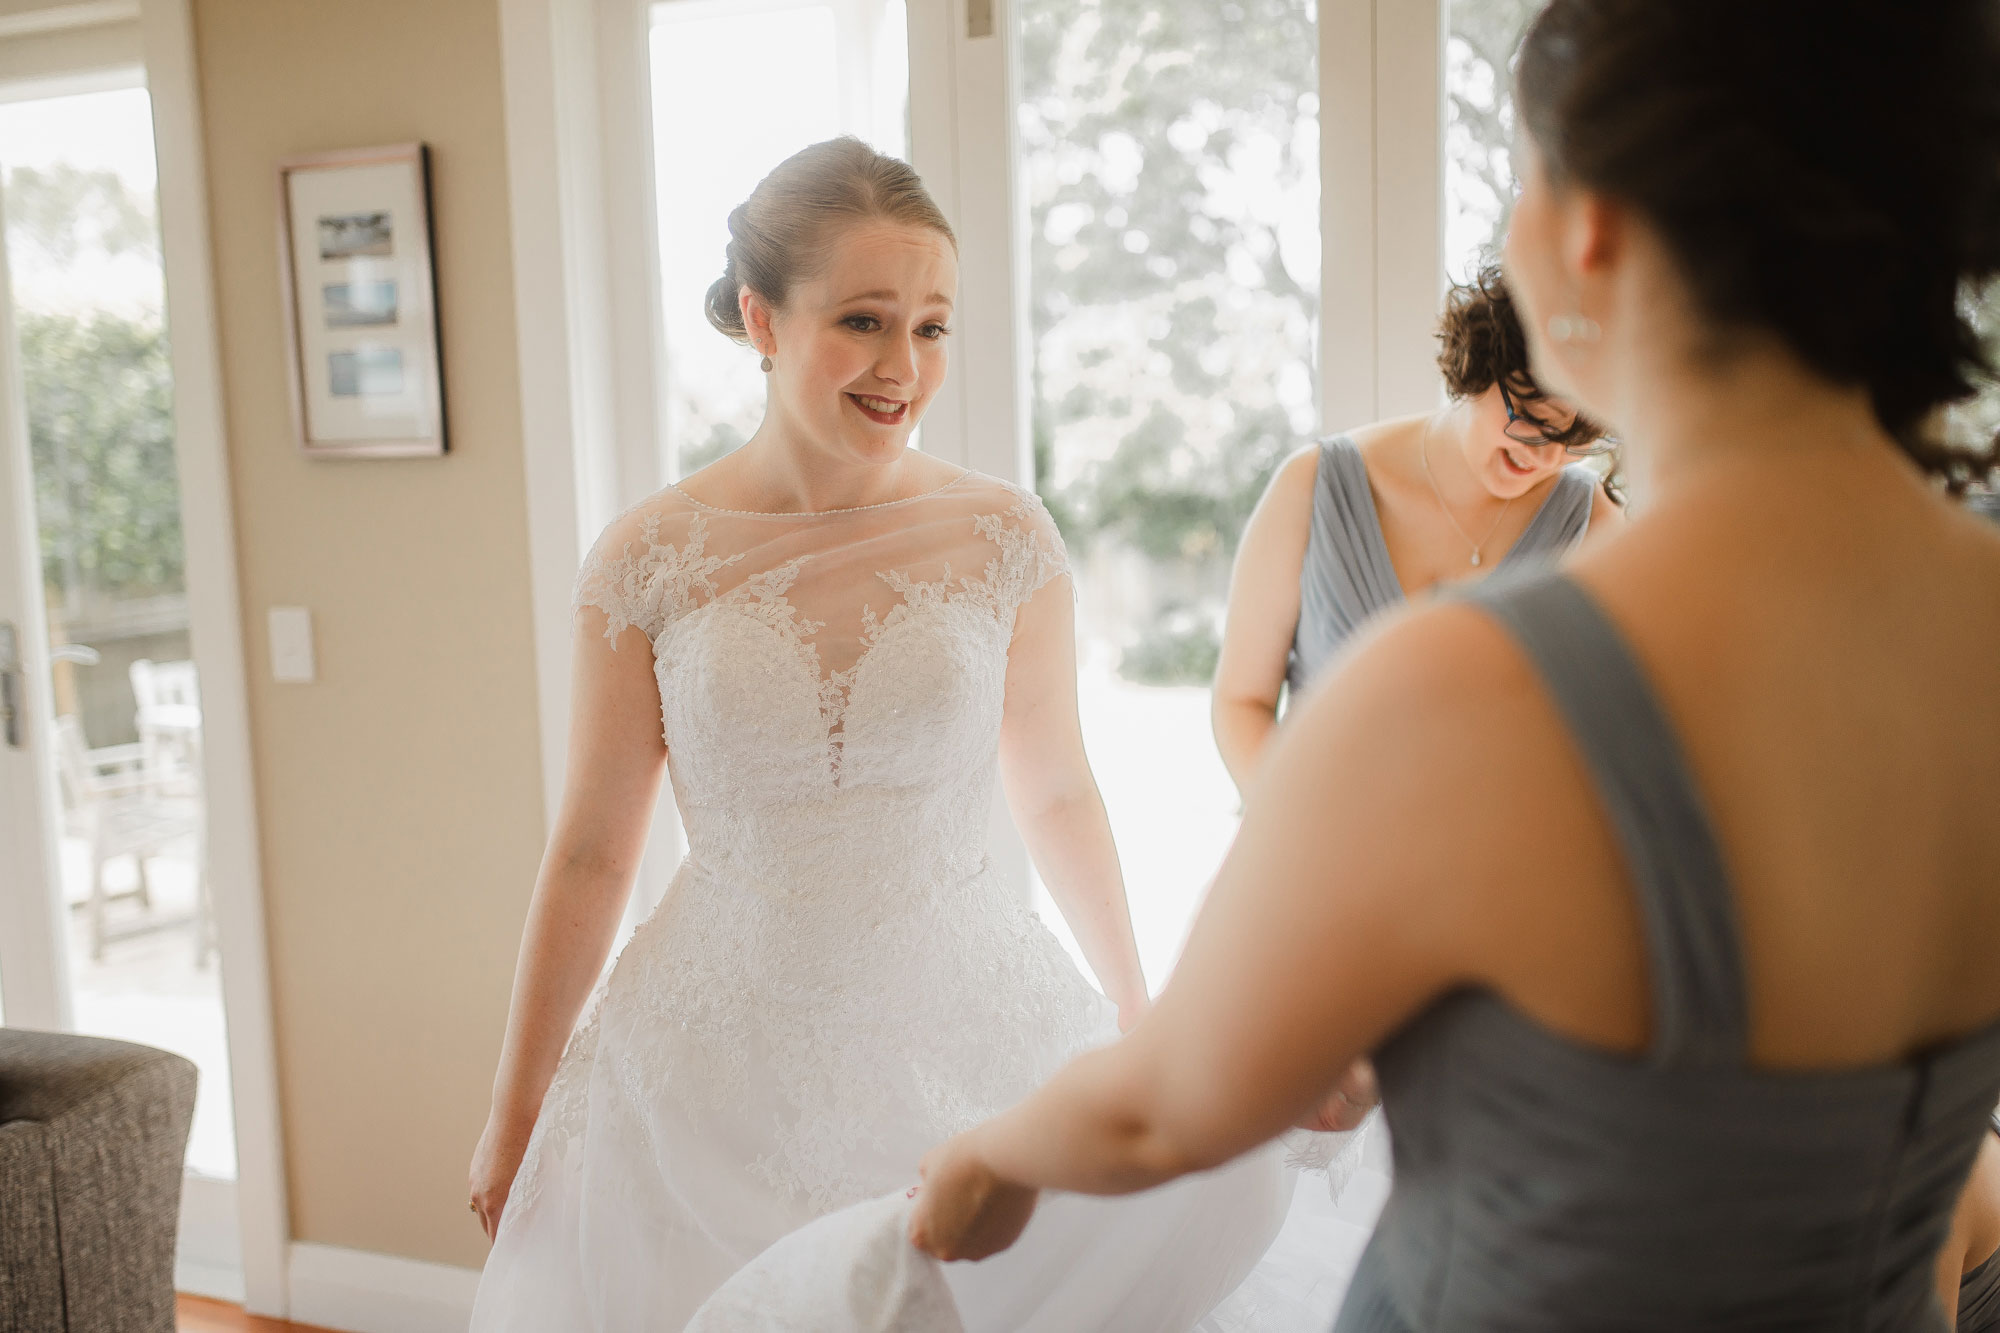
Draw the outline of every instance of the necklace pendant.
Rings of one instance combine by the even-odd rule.
[[[1470,564],[1476,567],[1482,565],[1482,558],[1480,552],[1475,549],[1470,558]]]

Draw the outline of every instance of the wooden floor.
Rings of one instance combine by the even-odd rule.
[[[177,1298],[177,1326],[179,1333],[326,1333],[311,1326],[247,1315],[240,1307],[208,1299],[182,1295]]]

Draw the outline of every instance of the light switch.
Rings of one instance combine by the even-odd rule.
[[[315,658],[309,609],[301,607],[271,607],[268,612],[268,624],[272,676],[279,683],[312,683],[316,678]]]

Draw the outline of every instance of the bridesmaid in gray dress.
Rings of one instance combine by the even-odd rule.
[[[1594,472],[1574,460],[1606,449],[1602,429],[1562,400],[1545,393],[1530,373],[1527,341],[1503,278],[1496,266],[1451,291],[1440,326],[1440,364],[1450,404],[1436,413],[1375,425],[1324,439],[1295,453],[1276,473],[1248,526],[1238,554],[1212,702],[1214,732],[1225,763],[1241,788],[1275,729],[1282,694],[1296,696],[1368,619],[1440,585],[1474,580],[1494,571],[1546,565],[1617,524],[1621,514]]]
[[[1611,539],[1551,570],[1397,612],[1337,660],[1258,761],[1242,828],[1156,1006],[1122,1041],[1079,1057],[1024,1102],[927,1156],[912,1233],[934,1255],[974,1259],[1009,1245],[1046,1189],[1123,1194],[1226,1161],[1310,1113],[1359,1054],[1374,1052],[1394,1142],[1394,1187],[1339,1315],[1339,1333],[1686,1333],[1944,1333],[1952,1324],[1939,1261],[2000,1092],[2000,534],[1952,495],[2000,473],[1993,447],[1946,438],[1947,413],[1996,377],[1970,312],[2000,271],[2000,14],[1991,0],[1894,4],[1783,0],[1551,0],[1530,29],[1517,68],[1519,198],[1505,250],[1540,382],[1612,425],[1647,504]]]

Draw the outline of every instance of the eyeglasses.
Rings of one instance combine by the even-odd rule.
[[[1554,443],[1564,433],[1566,428],[1554,428],[1521,412],[1505,382],[1501,381],[1498,386],[1508,420],[1504,432],[1508,438],[1527,445],[1538,446]]]
[[[1510,439],[1529,446],[1561,445],[1571,454],[1579,457],[1608,453],[1617,447],[1617,441],[1607,436],[1579,440],[1577,436],[1590,429],[1579,414],[1568,426],[1557,427],[1528,416],[1519,410],[1513,394],[1503,379],[1497,383],[1508,420],[1502,432]]]

